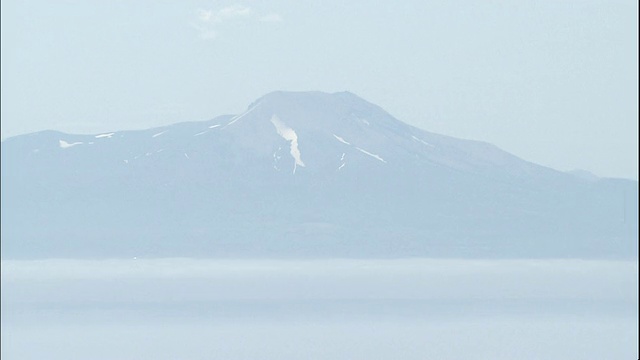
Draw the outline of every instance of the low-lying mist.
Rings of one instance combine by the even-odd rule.
[[[462,358],[493,359],[539,359],[635,358],[638,354],[638,263],[633,261],[400,259],[396,260],[215,260],[174,258],[162,259],[64,260],[2,261],[2,357],[9,359],[112,359],[301,359],[387,359]]]

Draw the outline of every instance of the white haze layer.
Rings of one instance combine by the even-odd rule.
[[[126,260],[46,260],[1,262],[2,308],[2,359],[23,359],[138,359],[142,358],[165,359],[426,359],[555,359],[638,358],[638,263],[633,261],[543,260],[455,260],[437,259],[383,260],[224,260],[191,259],[130,259]]]

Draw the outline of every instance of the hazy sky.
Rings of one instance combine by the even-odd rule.
[[[205,120],[224,113],[240,113],[255,99],[273,90],[318,90],[330,92],[348,90],[380,106],[399,119],[430,131],[459,137],[489,141],[525,159],[562,170],[584,168],[599,175],[638,178],[638,1],[551,0],[547,1],[405,1],[401,2],[276,0],[272,1],[2,1],[2,99],[1,124],[2,138],[45,129],[84,133],[144,128],[184,121]]]

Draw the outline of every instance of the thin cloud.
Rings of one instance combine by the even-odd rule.
[[[203,25],[199,23],[193,23],[193,22],[189,24],[193,28],[198,31],[200,39],[207,41],[215,40],[217,37],[217,32],[212,28],[205,25]]]
[[[197,12],[198,18],[201,22],[210,23],[220,23],[228,20],[240,18],[246,18],[252,16],[252,9],[249,7],[238,5],[229,6],[216,11],[211,10],[199,9]]]
[[[276,13],[269,13],[269,14],[262,16],[259,20],[262,22],[281,22],[283,21],[282,16]]]
[[[197,12],[198,19],[201,21],[206,22],[210,21],[213,16],[213,12],[209,10],[198,9]]]
[[[200,36],[201,39],[206,40],[214,40],[218,37],[217,32],[216,32],[212,30],[203,30],[205,31],[201,31]]]
[[[198,9],[196,12],[196,21],[190,25],[199,32],[199,37],[203,40],[214,40],[218,38],[218,27],[225,23],[233,21],[258,21],[268,23],[282,22],[283,20],[279,14],[272,12],[264,14],[259,14],[250,7],[242,5],[232,5],[217,10],[209,9]]]
[[[229,19],[241,17],[245,17],[250,16],[252,11],[251,8],[243,6],[230,6],[222,9],[218,11],[217,15],[219,19]]]

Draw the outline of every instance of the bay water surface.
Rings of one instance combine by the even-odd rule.
[[[179,259],[45,260],[3,260],[1,264],[1,354],[3,359],[391,359],[638,359],[638,262],[593,260],[487,260],[429,259],[367,260],[344,259],[320,260],[253,260]]]

